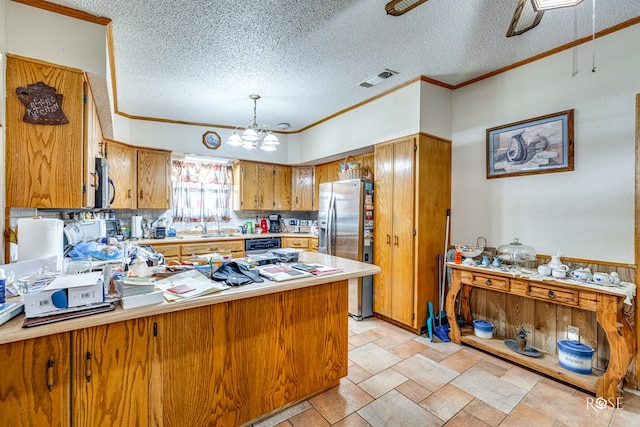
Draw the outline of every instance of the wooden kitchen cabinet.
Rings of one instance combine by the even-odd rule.
[[[292,186],[291,189],[291,211],[310,211],[317,210],[315,202],[316,202],[315,196],[314,173],[315,168],[312,166],[291,167]]]
[[[137,160],[137,209],[170,209],[171,186],[170,179],[170,152],[166,151],[136,148]]]
[[[282,241],[281,243],[283,248],[305,249],[305,251],[309,249],[309,238],[305,237],[282,237]]]
[[[85,187],[83,133],[83,88],[84,82],[82,71],[45,62],[7,54],[6,69],[6,161],[5,174],[7,207],[58,208],[79,208],[85,205],[83,191]],[[61,96],[61,108],[69,123],[63,124],[35,124],[23,122],[25,107],[16,94],[16,88],[26,88],[41,81],[56,90],[56,94]]]
[[[183,244],[181,246],[181,259],[187,259],[193,255],[197,255],[208,254],[221,251],[219,250],[228,250],[231,252],[232,258],[239,258],[244,257],[244,240],[215,240],[201,243]]]
[[[180,259],[180,254],[181,250],[180,245],[176,244],[154,244],[150,246],[158,253],[162,254],[165,258],[165,262],[172,261],[176,261],[180,262],[181,258]]]
[[[376,243],[374,247],[374,264],[380,266],[382,271],[374,277],[374,312],[417,331],[426,325],[427,302],[438,303],[438,254],[442,254],[445,243],[446,214],[450,204],[450,180],[451,142],[420,134],[380,144],[375,146],[375,201],[374,227]]]
[[[112,140],[104,139],[105,152],[109,167],[109,176],[114,183],[115,191],[114,199],[109,208],[120,209],[133,209],[137,208],[136,189],[136,173],[137,165],[136,160],[135,147]]]
[[[234,210],[291,210],[291,168],[287,166],[245,161],[239,161],[234,163]]]
[[[87,328],[72,332],[73,337],[72,406],[73,425],[86,427],[124,425],[151,425],[152,392],[151,392],[154,349],[154,324],[153,317],[145,317],[136,319]]]
[[[2,366],[2,375],[0,383],[0,418],[4,427],[57,426],[69,426],[70,388],[70,341],[68,332],[0,345],[0,366]]]
[[[84,131],[83,135],[84,145],[83,172],[83,206],[88,207],[95,207],[95,193],[97,182],[95,161],[101,154],[102,144],[102,129],[98,115],[94,97],[89,82],[88,77],[84,73],[84,91],[85,95],[84,114]]]
[[[339,180],[340,162],[344,162],[344,159],[335,161],[315,166],[315,171],[314,196],[316,203],[319,199],[319,186],[321,183],[337,181]],[[375,168],[374,163],[374,152],[370,153],[365,153],[360,155],[348,157],[348,161],[359,162],[363,171],[363,177],[366,177],[369,173],[373,173]],[[313,209],[317,211],[317,206]]]

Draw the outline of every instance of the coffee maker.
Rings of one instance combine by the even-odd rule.
[[[269,232],[272,233],[279,233],[281,230],[280,226],[281,220],[281,215],[279,214],[270,214],[269,217]]]

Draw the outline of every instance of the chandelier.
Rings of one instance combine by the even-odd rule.
[[[260,95],[253,94],[248,97],[254,101],[254,110],[253,119],[246,128],[240,127],[241,126],[236,127],[233,134],[227,140],[228,145],[242,147],[246,149],[255,149],[259,146],[262,150],[269,151],[276,151],[276,146],[280,144],[276,136],[271,131],[271,127],[268,125],[258,126],[256,119],[256,112],[257,100],[260,99]],[[241,131],[241,135],[237,133]]]

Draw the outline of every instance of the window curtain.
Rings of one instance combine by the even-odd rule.
[[[172,213],[174,222],[193,222],[222,220],[227,221],[231,219],[231,198],[233,181],[232,166],[228,165],[177,160],[172,160],[172,170],[171,177],[173,194]]]

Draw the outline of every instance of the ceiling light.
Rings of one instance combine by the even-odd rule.
[[[508,29],[506,36],[510,37],[519,35],[533,28],[539,24],[544,13],[544,10],[538,11],[535,10],[533,4],[533,0],[519,0],[511,22]]]
[[[227,143],[232,146],[240,146],[246,149],[255,149],[259,146],[262,150],[269,151],[276,151],[276,146],[280,144],[276,136],[271,131],[271,127],[267,125],[258,126],[256,116],[257,100],[260,99],[260,95],[253,94],[248,97],[254,101],[254,112],[253,119],[246,128],[238,126],[234,131],[234,133],[228,138]],[[237,134],[242,131],[241,135]]]
[[[363,87],[368,88],[374,86],[380,83],[386,79],[394,75],[398,74],[398,72],[388,69],[384,69],[383,71],[375,75],[370,77],[364,81],[358,84]]]
[[[532,0],[533,6],[536,11],[543,10],[561,8],[574,6],[580,3],[582,0]]]
[[[393,0],[386,4],[385,9],[388,15],[399,16],[420,5],[426,2],[428,0]]]

